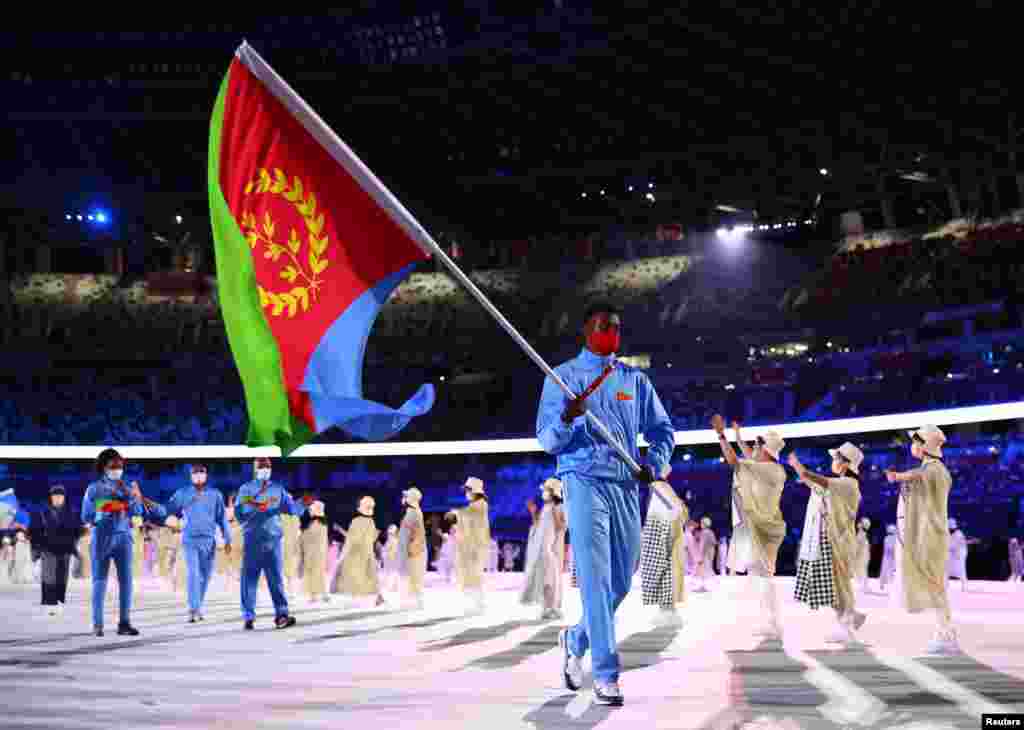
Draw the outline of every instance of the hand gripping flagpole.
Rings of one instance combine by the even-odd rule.
[[[269,91],[295,116],[297,120],[382,208],[389,216],[424,252],[437,257],[449,271],[495,319],[529,357],[570,399],[578,397],[473,282],[443,250],[410,212],[319,116],[264,60],[251,46],[244,42],[236,52],[237,58],[258,78],[265,83]],[[642,469],[625,448],[596,416],[587,411],[586,415],[589,422],[635,474],[639,474]]]

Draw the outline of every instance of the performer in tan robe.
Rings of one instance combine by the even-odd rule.
[[[303,559],[303,582],[307,596],[310,602],[322,601],[329,602],[326,583],[326,566],[328,542],[328,531],[325,515],[325,504],[320,501],[313,501],[309,507],[310,522],[301,535],[301,543]]]
[[[241,572],[242,557],[244,553],[244,536],[241,524],[236,517],[232,501],[231,505],[227,507],[226,512],[234,548],[228,558],[228,572],[232,579],[236,581],[240,580]]]
[[[83,533],[78,543],[78,547],[79,563],[81,567],[81,578],[91,581],[91,556],[92,528],[88,525],[83,526]]]
[[[562,482],[555,478],[548,478],[541,487],[544,506],[536,530],[535,537],[539,546],[533,563],[526,566],[526,582],[519,601],[525,605],[542,604],[542,612],[540,617],[542,621],[561,619],[562,615],[563,578],[562,578],[567,521],[563,509]]]
[[[289,594],[294,592],[299,578],[300,545],[300,537],[301,529],[299,516],[282,513],[280,517],[283,536],[283,564],[286,590]]]
[[[869,519],[865,517],[859,521],[856,533],[857,550],[854,565],[854,576],[861,593],[867,593],[869,575],[870,553],[869,531],[871,523]]]
[[[854,585],[855,562],[858,548],[853,526],[861,501],[859,471],[864,458],[860,449],[848,442],[836,449],[828,450],[832,460],[832,470],[837,478],[829,478],[809,471],[794,454],[790,454],[789,464],[796,471],[801,482],[812,490],[807,510],[800,550],[795,595],[796,600],[808,604],[813,610],[828,605],[834,609],[839,623],[838,630],[827,640],[846,645],[858,644],[855,633],[863,624],[867,616],[856,611]]]
[[[385,586],[385,590],[393,592],[398,591],[398,571],[399,559],[398,555],[399,543],[399,527],[393,524],[388,527],[387,534],[387,539],[383,548],[383,579]]]
[[[889,483],[902,483],[897,515],[897,552],[898,580],[905,609],[912,613],[934,610],[938,628],[927,649],[930,655],[955,655],[960,653],[957,631],[954,627],[946,589],[946,562],[948,558],[948,498],[952,484],[951,475],[942,461],[942,445],[947,441],[942,431],[932,424],[910,433],[912,439],[911,452],[913,457],[922,461],[921,467],[905,472],[885,471]]]
[[[427,559],[426,531],[420,504],[423,495],[417,488],[413,487],[402,493],[402,502],[407,508],[400,526],[398,555],[399,561],[398,570],[400,578],[400,597],[402,608],[424,609],[423,590]]]
[[[685,602],[685,582],[687,555],[686,538],[686,527],[689,522],[689,510],[667,482],[655,482],[650,485],[651,496],[641,538],[641,574],[642,598],[644,605],[659,606],[659,611],[654,620],[654,626],[680,628],[683,622],[676,606]]]
[[[158,529],[157,540],[158,544],[159,576],[169,590],[174,590],[173,569],[178,548],[178,534],[175,530],[179,523],[178,518],[172,515],[166,518],[164,527]]]
[[[485,607],[483,575],[488,556],[490,541],[489,514],[488,504],[482,480],[471,476],[465,483],[465,493],[469,503],[467,507],[451,511],[447,514],[447,518],[457,520],[459,529],[456,557],[456,569],[458,582],[467,600],[467,615],[477,615],[483,612]]]
[[[719,414],[712,419],[712,427],[718,433],[720,445],[725,459],[734,469],[733,499],[734,551],[741,540],[746,543],[743,548],[749,559],[749,572],[760,589],[762,616],[766,624],[756,631],[757,635],[772,639],[781,639],[778,602],[774,579],[778,552],[786,533],[786,524],[781,513],[780,502],[786,478],[785,470],[779,463],[779,456],[786,443],[776,432],[770,431],[757,439],[757,446],[752,449],[742,440],[738,422],[733,424],[738,444],[745,458],[739,460],[725,434],[725,421]]]
[[[357,514],[353,519],[346,534],[345,546],[332,583],[331,592],[343,594],[345,600],[360,601],[368,597],[374,597],[377,607],[384,604],[379,581],[378,568],[374,547],[380,532],[375,525],[373,515],[376,503],[372,497],[365,496],[360,499]]]

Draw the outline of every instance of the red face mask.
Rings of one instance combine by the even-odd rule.
[[[600,330],[595,330],[587,337],[587,346],[591,351],[600,356],[605,357],[618,352],[621,344],[621,338],[619,329],[616,326],[602,331]]]

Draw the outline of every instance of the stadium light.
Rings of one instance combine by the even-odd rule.
[[[581,195],[581,197],[585,199],[587,197],[587,193],[585,192],[584,191]]]
[[[650,182],[648,187],[650,188],[648,189],[654,189],[654,183],[652,182]]]
[[[606,194],[606,192],[603,188],[600,192],[601,196],[605,196]]]
[[[73,217],[71,214],[66,214],[66,220],[71,221]]]
[[[628,192],[632,192],[634,191],[634,187],[635,186],[631,185],[629,186],[628,187]]]
[[[826,168],[821,168],[819,173],[823,176],[828,176],[829,172]]]
[[[175,218],[177,224],[182,224],[183,220],[183,219],[181,215],[177,215]]]
[[[657,201],[656,200],[655,196],[651,193],[647,193],[646,195],[646,199],[653,203]]]

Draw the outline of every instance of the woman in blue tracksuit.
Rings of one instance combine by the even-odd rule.
[[[107,579],[111,561],[115,564],[119,585],[120,613],[117,634],[135,636],[140,633],[129,623],[133,589],[133,543],[131,517],[137,515],[142,516],[148,510],[155,519],[164,519],[166,510],[144,498],[136,481],[127,486],[123,481],[124,459],[115,449],[106,449],[98,456],[96,465],[100,478],[87,487],[81,512],[83,522],[93,524],[90,556],[93,582],[92,603],[93,624],[96,636],[104,636],[104,621],[103,612]]]
[[[583,606],[583,619],[579,624],[561,632],[559,639],[563,652],[563,680],[569,690],[578,690],[582,683],[581,659],[589,648],[592,655],[595,700],[600,704],[618,706],[624,702],[618,684],[620,663],[616,649],[614,614],[630,589],[639,558],[641,533],[638,481],[646,484],[667,476],[674,443],[673,426],[649,379],[641,371],[614,361],[613,355],[619,351],[621,319],[614,307],[603,305],[590,308],[584,322],[585,347],[577,357],[557,367],[556,372],[575,393],[582,394],[600,381],[590,397],[569,399],[549,377],[544,384],[536,426],[537,437],[546,452],[557,456],[557,477],[563,481],[574,560]],[[584,418],[587,410],[592,411],[638,462],[637,434],[641,432],[649,443],[648,464],[640,475],[634,475]]]
[[[241,586],[241,604],[246,630],[253,630],[258,583],[261,573],[265,574],[275,610],[275,628],[284,629],[295,625],[296,619],[290,615],[283,580],[282,528],[279,515],[286,512],[300,517],[307,508],[301,501],[294,501],[279,483],[271,481],[271,462],[269,458],[259,458],[254,461],[255,478],[241,487],[237,495],[235,513],[243,529],[244,541]]]

